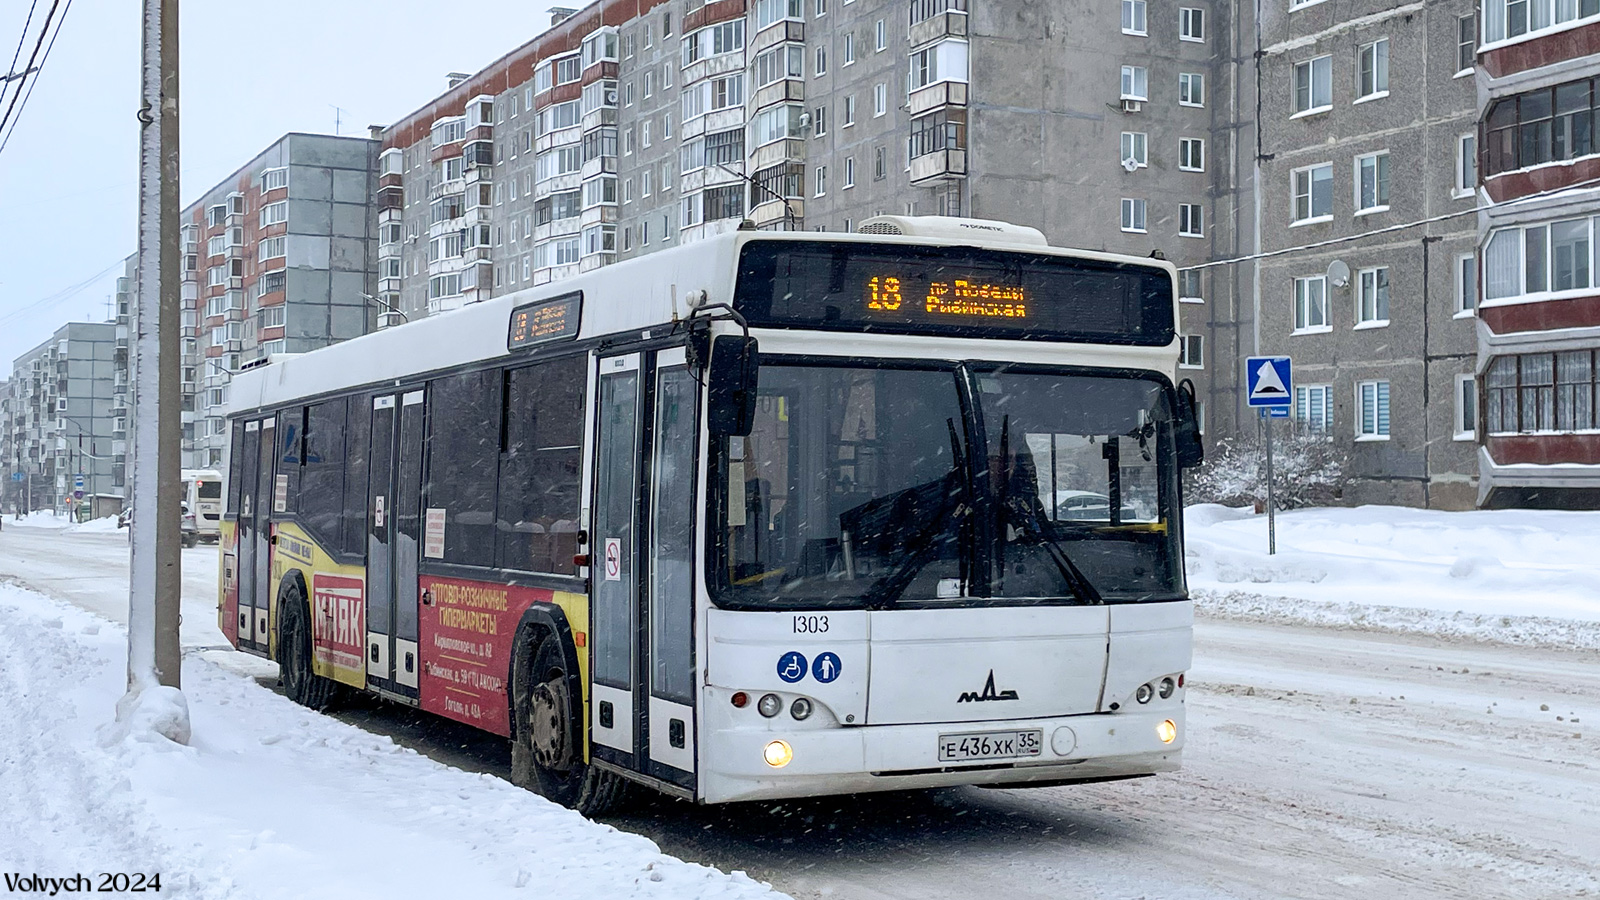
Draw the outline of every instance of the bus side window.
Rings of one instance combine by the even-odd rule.
[[[306,415],[300,510],[302,518],[313,537],[328,552],[335,552],[342,541],[341,521],[345,472],[346,398],[340,398],[308,407]]]
[[[226,511],[236,517],[239,512],[243,464],[244,428],[244,420],[236,420],[232,425],[229,453],[228,495]]]
[[[278,442],[278,460],[273,488],[272,509],[276,514],[294,514],[298,507],[304,415],[304,408],[296,407],[279,414],[275,437]],[[279,507],[279,495],[277,491],[277,481],[285,481],[287,489],[282,496],[283,507]]]
[[[341,514],[343,551],[347,554],[362,555],[366,552],[367,526],[368,463],[370,446],[372,401],[370,395],[361,394],[350,399],[344,456],[346,463],[343,502]]]
[[[446,376],[429,382],[429,429],[425,503],[426,508],[441,508],[445,511],[444,560],[451,563],[487,567],[494,566],[495,513],[502,375],[499,369]]]
[[[573,559],[577,549],[586,377],[585,357],[568,357],[508,371],[505,378],[504,435],[499,476],[497,527],[498,565],[502,568],[562,575],[577,574]]]

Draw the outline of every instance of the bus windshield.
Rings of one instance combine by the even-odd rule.
[[[763,360],[754,430],[749,436],[718,440],[713,462],[713,590],[718,604],[734,608],[867,608],[1045,603],[1137,602],[1181,597],[1184,592],[1178,538],[1178,490],[1167,391],[1156,377],[1001,366],[833,366]]]

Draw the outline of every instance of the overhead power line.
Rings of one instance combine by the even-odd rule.
[[[31,21],[36,9],[38,0],[32,0],[26,20],[18,41],[8,72],[17,75],[16,65],[25,42],[28,31],[31,26]],[[0,100],[3,100],[8,82],[0,85]],[[22,87],[19,83],[18,87],[19,93]]]
[[[40,77],[45,63],[60,32],[72,0],[68,0],[54,31],[50,27],[61,0],[53,0],[44,22],[24,72],[32,71],[32,78],[19,82],[18,92],[13,94],[4,118],[0,118],[0,132],[4,130],[9,119],[10,129],[0,141],[0,154],[4,150],[16,128],[22,112]],[[39,56],[41,47],[45,49],[43,57]],[[49,34],[49,44],[45,46],[45,38]],[[25,81],[26,91],[22,92],[22,85]]]

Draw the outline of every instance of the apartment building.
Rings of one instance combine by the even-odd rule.
[[[1481,110],[1476,134],[1462,136],[1464,158],[1475,142],[1485,210],[1479,217],[1482,299],[1477,314],[1476,378],[1463,377],[1458,388],[1464,397],[1476,390],[1480,430],[1478,500],[1481,505],[1583,508],[1600,506],[1600,243],[1600,4],[1593,0],[1481,0],[1475,82]]]
[[[377,307],[368,298],[377,291],[375,190],[378,142],[364,138],[288,133],[199,198],[182,212],[182,363],[183,467],[212,468],[222,464],[229,380],[240,367],[273,354],[306,352],[366,333],[375,324]],[[118,291],[118,333],[137,330],[137,255],[130,258]]]
[[[383,132],[378,193],[380,296],[411,319],[739,227],[849,231],[877,214],[945,214],[1000,219],[1038,227],[1056,244],[1146,255],[1158,251],[1181,266],[1242,252],[1237,210],[1243,203],[1228,149],[1235,117],[1229,6],[1208,0],[1123,0],[1119,3],[1006,4],[983,0],[645,0],[598,0],[579,11],[557,10],[551,29],[477,74],[452,76],[448,91]],[[1208,394],[1207,342],[1215,309],[1233,309],[1238,279],[1196,271],[1184,274],[1185,372]]]
[[[127,428],[126,409],[118,404],[117,326],[113,323],[79,323],[62,325],[48,340],[13,360],[11,376],[0,391],[0,469],[6,479],[8,504],[13,507],[66,509],[76,503],[77,477],[83,477],[83,502],[92,504],[97,496],[117,508],[123,493],[124,468],[121,460]]]

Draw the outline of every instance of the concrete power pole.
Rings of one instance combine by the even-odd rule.
[[[138,719],[176,742],[187,743],[190,734],[187,707],[180,691],[181,655],[179,633],[181,579],[180,442],[180,324],[179,89],[178,0],[143,0],[143,55],[141,71],[141,102],[138,319],[135,342],[135,467],[132,478],[134,514],[130,590],[129,643],[129,694],[119,706],[119,720]]]

